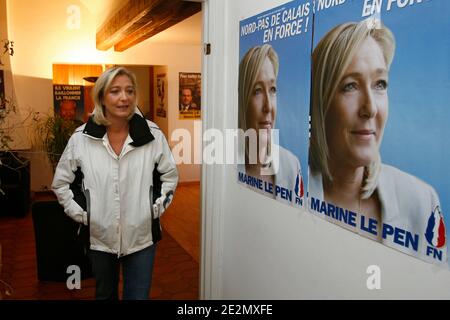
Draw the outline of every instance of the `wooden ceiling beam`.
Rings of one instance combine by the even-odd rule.
[[[107,50],[122,39],[135,31],[132,27],[140,21],[155,7],[165,0],[129,0],[127,4],[123,7],[110,19],[104,24],[96,34],[96,48],[99,50]]]
[[[146,24],[114,45],[114,50],[121,52],[171,27],[196,13],[201,11],[201,3],[180,1],[176,4],[168,5],[162,5],[150,13],[150,18],[149,23]]]
[[[201,3],[178,0],[129,0],[129,2],[97,32],[97,49],[102,50],[106,50],[114,45],[115,51],[123,51],[137,44],[191,16],[201,11]]]

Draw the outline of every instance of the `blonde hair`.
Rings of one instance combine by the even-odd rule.
[[[364,40],[371,36],[381,48],[388,71],[393,58],[395,49],[395,40],[391,31],[385,26],[380,23],[377,28],[371,28],[367,19],[358,23],[352,22],[338,25],[326,34],[317,45],[313,52],[312,59],[312,90],[311,113],[311,134],[309,163],[312,171],[321,173],[323,178],[332,181],[332,177],[328,166],[329,152],[326,137],[325,119],[326,115],[340,82],[354,55]],[[365,167],[363,184],[360,196],[364,199],[370,197],[376,187],[381,166],[381,159],[379,155],[369,166]]]
[[[92,96],[94,103],[94,112],[93,119],[95,123],[99,125],[103,125],[107,126],[111,124],[107,119],[105,115],[105,108],[102,101],[106,92],[115,78],[121,75],[126,75],[131,81],[135,89],[135,94],[137,94],[137,84],[136,77],[134,73],[124,67],[120,66],[116,66],[108,69],[103,72],[97,80],[92,91]],[[136,104],[133,107],[133,111],[129,114],[128,121],[132,118],[135,112]]]
[[[250,98],[252,94],[256,79],[266,57],[271,61],[274,69],[275,77],[277,77],[279,68],[279,62],[278,55],[270,44],[265,44],[261,46],[256,46],[249,49],[242,59],[239,66],[238,100],[238,121],[240,129],[247,130],[246,119],[246,114]]]

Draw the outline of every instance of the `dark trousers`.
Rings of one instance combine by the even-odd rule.
[[[94,250],[90,250],[90,256],[93,274],[96,281],[96,299],[101,300],[118,300],[118,290],[120,266],[122,264],[123,286],[123,300],[143,300],[148,299],[151,286],[153,268],[156,244],[139,251],[119,258],[114,254]]]

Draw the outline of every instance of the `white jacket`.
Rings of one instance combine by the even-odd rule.
[[[445,265],[447,258],[447,245],[440,248],[434,248],[440,250],[442,254],[442,260],[436,260],[433,254],[433,244],[429,243],[426,238],[430,217],[435,210],[440,207],[439,197],[433,187],[414,176],[388,165],[382,164],[377,186],[376,190],[381,204],[381,224],[386,224],[394,228],[400,228],[395,242],[395,237],[390,235],[386,239],[382,239],[382,243],[386,245],[408,254],[436,264]],[[312,174],[310,170],[308,193],[308,209],[316,215],[319,214],[312,209],[311,201],[311,197],[322,200],[324,199],[322,176],[320,173]],[[418,251],[398,243],[406,243],[406,231],[419,237]],[[331,222],[336,222],[333,218],[320,214],[320,216]]]
[[[95,124],[92,119],[75,130],[67,145],[55,171],[52,188],[65,211],[75,221],[89,225],[90,235],[90,248],[123,256],[143,249],[153,244],[152,229],[152,210],[154,217],[159,217],[171,202],[178,180],[178,174],[174,159],[164,136],[157,125],[135,114],[129,123],[129,133],[120,156],[116,155],[109,142],[105,127]],[[86,212],[74,199],[74,192],[69,188],[80,171],[82,178],[82,191],[86,198]],[[158,184],[154,177],[160,178],[161,196],[153,203],[153,186]]]

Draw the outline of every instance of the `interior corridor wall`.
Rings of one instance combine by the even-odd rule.
[[[232,164],[205,168],[203,214],[202,298],[237,299],[421,299],[450,298],[450,275],[449,271],[406,255],[329,223],[306,212],[295,209],[256,193],[238,184],[236,171]],[[239,51],[239,21],[284,3],[284,0],[272,0],[250,1],[230,0],[223,3],[219,0],[208,0],[208,36],[212,46],[212,54],[206,60],[208,95],[208,102],[214,106],[212,112],[205,120],[205,128],[237,128],[237,98]],[[372,264],[380,267],[381,290],[368,290],[367,283],[369,278],[368,269]]]

